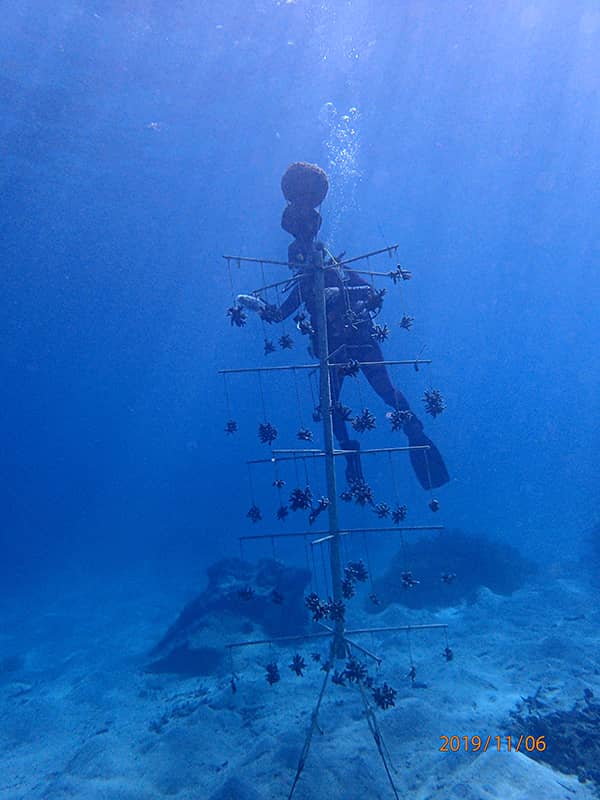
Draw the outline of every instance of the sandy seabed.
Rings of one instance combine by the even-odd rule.
[[[287,798],[323,676],[308,647],[300,648],[309,665],[304,678],[297,678],[287,667],[295,650],[288,648],[250,648],[236,658],[237,692],[232,693],[230,670],[203,679],[146,673],[147,654],[179,612],[186,597],[131,576],[127,579],[80,584],[66,577],[52,598],[4,598],[0,642],[0,800],[145,800],[163,798],[182,800],[254,800]],[[366,637],[362,644],[385,658],[377,682],[387,681],[397,689],[396,707],[376,714],[392,763],[399,796],[425,800],[460,798],[467,800],[581,800],[597,796],[593,787],[518,752],[507,752],[506,736],[512,733],[509,714],[523,698],[539,694],[547,711],[569,709],[588,691],[600,696],[600,610],[592,588],[580,584],[576,576],[549,576],[507,598],[481,589],[477,602],[432,613],[391,606],[375,617],[356,609],[353,625],[398,625],[427,622],[447,622],[454,659],[447,664],[442,654],[446,641],[438,630],[411,636],[411,646],[421,688],[413,688],[406,675],[410,664],[405,633]],[[335,800],[394,798],[365,717],[360,694],[355,688],[330,685],[326,693],[312,746],[294,797],[303,800],[325,797]],[[441,752],[442,736],[502,736],[500,753],[495,740],[487,753]],[[279,663],[283,680],[271,688],[265,680],[264,666],[273,659]]]

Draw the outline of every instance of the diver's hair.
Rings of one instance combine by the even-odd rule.
[[[327,175],[323,169],[317,165],[305,162],[295,162],[288,167],[281,180],[281,186],[284,196],[289,203],[308,209],[315,208],[322,203],[327,194],[329,187],[329,181]]]

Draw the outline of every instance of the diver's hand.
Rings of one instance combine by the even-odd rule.
[[[249,295],[241,294],[236,297],[237,306],[256,312],[264,322],[270,323],[282,321],[279,310],[275,305],[267,303],[255,295]]]
[[[252,311],[259,313],[264,312],[267,306],[267,304],[260,298],[254,295],[239,294],[236,299],[237,305]]]

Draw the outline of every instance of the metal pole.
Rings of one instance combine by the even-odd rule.
[[[331,386],[328,359],[329,352],[325,292],[325,276],[322,251],[314,247],[313,252],[314,288],[317,313],[317,327],[316,334],[319,364],[320,390],[320,409],[323,425],[327,494],[329,501],[328,509],[329,532],[332,537],[329,544],[333,599],[335,603],[343,603],[342,586],[342,572],[340,552],[340,537],[337,506],[337,495],[334,452],[334,439],[333,435]],[[337,620],[334,624],[333,658],[343,658],[346,654],[346,648],[344,639],[345,625],[343,620]]]

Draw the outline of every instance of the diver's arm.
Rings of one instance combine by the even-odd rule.
[[[352,270],[344,270],[345,282],[348,288],[351,288],[358,292],[363,291],[366,293],[373,291],[372,286],[361,276],[356,272]]]
[[[290,293],[281,305],[276,310],[277,317],[273,320],[266,319],[268,321],[282,321],[288,318],[292,313],[298,309],[302,301],[300,289],[298,283],[296,284]]]
[[[255,311],[266,323],[280,322],[288,317],[297,309],[301,302],[301,294],[297,284],[279,307],[266,302],[256,295],[239,294],[236,299],[237,304],[248,310]]]
[[[372,285],[362,278],[363,277],[351,270],[347,270],[344,274],[344,288],[351,303],[368,303],[375,295]]]

